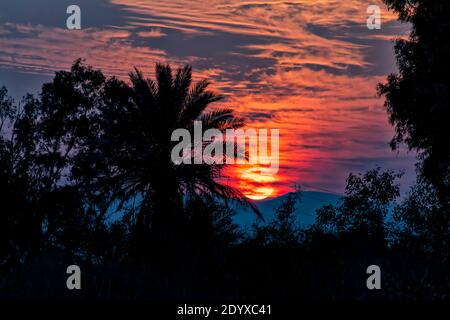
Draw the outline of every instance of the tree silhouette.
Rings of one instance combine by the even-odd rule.
[[[250,244],[254,244],[262,246],[277,247],[285,247],[285,248],[298,246],[300,241],[299,236],[299,227],[296,220],[296,207],[299,201],[301,192],[299,187],[295,186],[295,191],[287,194],[285,199],[282,202],[275,210],[275,217],[270,223],[262,225],[258,224],[253,225],[254,236],[250,240]]]
[[[29,129],[30,122],[26,121],[26,112],[18,112],[14,101],[8,96],[6,88],[0,88],[0,122],[1,126],[0,147],[0,199],[2,207],[0,218],[1,237],[0,242],[0,271],[11,270],[26,261],[30,252],[36,251],[41,235],[39,223],[39,216],[37,205],[40,193],[36,172],[33,172],[32,167],[35,167],[33,156],[34,145],[24,137],[32,134]],[[23,101],[30,101],[28,97]]]
[[[390,210],[394,200],[400,195],[398,182],[396,182],[402,175],[391,171],[381,171],[380,167],[360,175],[350,174],[347,180],[345,195],[338,205],[329,205],[317,210],[317,219],[316,223],[313,227],[323,231],[338,235],[341,238],[347,236],[353,238],[354,243],[369,239],[371,243],[378,247],[384,247],[386,239],[386,223],[385,219]]]
[[[209,82],[204,80],[192,85],[192,71],[190,66],[179,69],[173,74],[170,66],[157,64],[155,70],[155,80],[146,79],[138,69],[130,74],[131,86],[114,78],[105,83],[96,119],[98,130],[87,139],[77,157],[74,173],[78,181],[96,194],[109,195],[110,201],[119,200],[118,208],[125,208],[128,204],[128,211],[135,223],[136,248],[141,254],[149,243],[148,234],[157,234],[158,240],[151,241],[159,246],[181,235],[183,227],[189,218],[183,213],[183,203],[186,198],[199,196],[211,198],[216,197],[227,199],[231,198],[254,207],[239,191],[218,181],[222,176],[223,164],[211,164],[175,165],[171,159],[171,152],[175,143],[170,140],[174,129],[186,129],[193,134],[195,120],[202,121],[203,130],[214,128],[223,132],[227,129],[235,129],[244,126],[243,119],[236,117],[231,109],[218,109],[207,111],[210,104],[219,101],[223,97],[208,90]],[[133,201],[137,201],[139,205],[129,206]]]
[[[89,240],[88,231],[95,225],[88,222],[96,221],[96,227],[100,227],[103,221],[97,221],[97,212],[88,209],[94,202],[85,202],[84,195],[72,183],[70,173],[75,155],[81,147],[80,143],[90,131],[88,114],[96,107],[95,96],[104,81],[102,74],[89,68],[82,68],[79,62],[74,64],[70,72],[63,71],[57,72],[52,82],[44,84],[39,99],[27,94],[19,104],[13,103],[12,99],[6,97],[6,90],[0,90],[1,111],[0,116],[2,132],[0,141],[1,179],[0,197],[5,204],[1,218],[6,220],[4,226],[9,239],[5,242],[7,247],[13,250],[23,260],[32,260],[34,256],[41,255],[45,248],[59,248],[71,253],[79,253]],[[7,260],[13,261],[15,257],[7,254]]]
[[[10,141],[4,138],[6,134],[0,130],[1,135],[0,138],[0,201],[2,204],[2,208],[0,216],[0,271],[8,270],[18,263],[23,261],[23,257],[29,244],[26,229],[28,229],[26,217],[29,208],[29,204],[26,200],[26,192],[29,182],[26,176],[20,177],[14,173],[14,167]],[[0,129],[4,128],[5,124],[10,120],[13,115],[11,106],[12,102],[7,96],[7,91],[3,86],[0,90]]]
[[[450,209],[450,131],[448,123],[450,119],[450,84],[448,75],[450,71],[450,43],[449,39],[450,27],[448,20],[450,13],[450,3],[445,1],[399,0],[384,0],[388,7],[398,13],[400,21],[411,23],[412,30],[408,40],[401,39],[396,41],[395,50],[399,72],[388,77],[387,83],[378,85],[379,93],[386,96],[386,105],[391,122],[395,125],[396,133],[391,142],[392,148],[397,148],[404,141],[411,149],[419,150],[421,162],[420,166],[421,172],[436,187],[441,204],[444,208],[444,214],[448,217]]]
[[[448,225],[447,216],[443,213],[439,198],[435,187],[427,180],[423,179],[419,179],[418,183],[413,187],[409,195],[400,205],[396,207],[393,217],[393,221],[392,225],[395,244],[417,254],[429,254],[433,255],[443,263],[449,263],[450,251],[450,232]]]

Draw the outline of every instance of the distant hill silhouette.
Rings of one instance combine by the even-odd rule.
[[[334,204],[338,201],[341,196],[340,195],[322,192],[310,191],[301,191],[300,200],[297,204],[297,222],[299,226],[304,227],[309,226],[315,222],[316,215],[315,211],[325,205]],[[287,194],[277,197],[254,202],[263,216],[266,222],[268,222],[272,220],[275,214],[275,209],[280,206],[280,205],[287,196]],[[236,223],[243,227],[250,227],[252,223],[256,222],[257,218],[250,210],[236,206],[236,210],[237,214],[234,218]]]

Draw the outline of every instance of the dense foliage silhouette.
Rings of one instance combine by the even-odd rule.
[[[448,75],[450,71],[450,44],[448,38],[450,27],[448,20],[450,13],[450,5],[448,1],[398,0],[383,0],[389,7],[399,14],[400,21],[410,23],[412,29],[408,39],[396,40],[395,51],[399,73],[388,75],[387,83],[378,85],[379,94],[386,96],[386,105],[390,121],[395,127],[396,132],[391,144],[394,149],[404,142],[412,149],[418,150],[420,156],[419,169],[422,176],[434,185],[441,204],[445,207],[446,220],[450,219],[448,213],[450,206],[450,133],[448,123],[450,116],[450,102],[449,98],[450,84]]]
[[[450,117],[450,102],[449,98],[450,84],[448,76],[450,69],[450,44],[448,38],[450,27],[447,19],[450,14],[450,5],[447,1],[397,0],[384,0],[388,7],[398,13],[400,21],[410,23],[411,31],[409,38],[396,40],[395,51],[399,73],[388,75],[387,82],[378,86],[378,92],[386,97],[385,105],[391,122],[395,127],[395,135],[390,143],[393,149],[399,148],[402,143],[406,143],[409,148],[417,151],[419,155],[417,165],[419,182],[406,202],[401,212],[396,214],[397,221],[422,241],[426,241],[430,250],[440,251],[444,260],[449,258],[448,244],[450,237],[450,133],[448,124]]]

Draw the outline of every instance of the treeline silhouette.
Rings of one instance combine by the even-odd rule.
[[[276,210],[274,221],[262,221],[261,212],[237,190],[221,183],[224,165],[174,165],[169,157],[173,146],[170,138],[174,129],[184,128],[192,132],[195,119],[203,121],[203,129],[216,128],[223,130],[245,126],[245,120],[238,117],[229,109],[206,110],[210,104],[222,98],[208,90],[209,81],[192,82],[191,67],[184,67],[173,72],[169,66],[156,64],[154,80],[148,79],[137,69],[130,74],[130,83],[108,76],[77,59],[69,71],[57,71],[52,82],[44,84],[39,96],[27,95],[18,103],[9,97],[6,88],[0,88],[0,298],[117,299],[133,300],[198,298],[209,299],[424,299],[450,299],[449,256],[449,137],[447,124],[449,112],[448,48],[446,15],[450,6],[445,2],[386,0],[387,4],[413,25],[411,39],[397,41],[396,50],[400,74],[388,76],[388,83],[379,85],[380,94],[386,95],[386,107],[397,132],[391,145],[395,148],[404,142],[419,151],[417,183],[406,198],[399,198],[399,173],[376,168],[365,173],[349,175],[345,194],[339,202],[318,209],[316,223],[304,230],[296,225],[295,209],[302,190],[293,191]],[[233,222],[235,203],[250,207],[260,220],[246,233]],[[78,264],[82,271],[82,291],[69,291],[66,287],[66,266]],[[367,290],[367,266],[380,265],[382,272],[382,290]]]

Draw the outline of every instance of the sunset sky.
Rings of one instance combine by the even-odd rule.
[[[392,152],[387,145],[394,131],[388,122],[382,99],[376,96],[376,84],[383,81],[395,68],[392,39],[408,34],[408,26],[399,24],[378,0],[364,1],[288,0],[251,0],[247,1],[227,0],[166,0],[162,1],[142,0],[17,0],[0,2],[0,86],[5,85],[16,99],[28,92],[36,93],[44,82],[50,81],[54,71],[67,70],[76,58],[86,58],[86,62],[110,75],[115,75],[125,79],[134,66],[142,69],[148,76],[152,76],[155,62],[169,63],[175,66],[189,64],[193,66],[195,79],[210,78],[213,83],[213,89],[225,95],[227,99],[216,106],[231,107],[239,114],[247,118],[250,127],[280,129],[280,172],[275,176],[261,175],[255,167],[235,168],[229,170],[230,182],[250,197],[261,198],[283,194],[299,183],[305,189],[343,194],[346,176],[351,172],[363,172],[378,165],[384,168],[406,171],[402,183],[404,191],[414,179],[414,154],[404,151]],[[81,7],[82,30],[66,30],[66,9],[72,3]],[[367,30],[367,5],[378,4],[382,10],[382,30]]]

